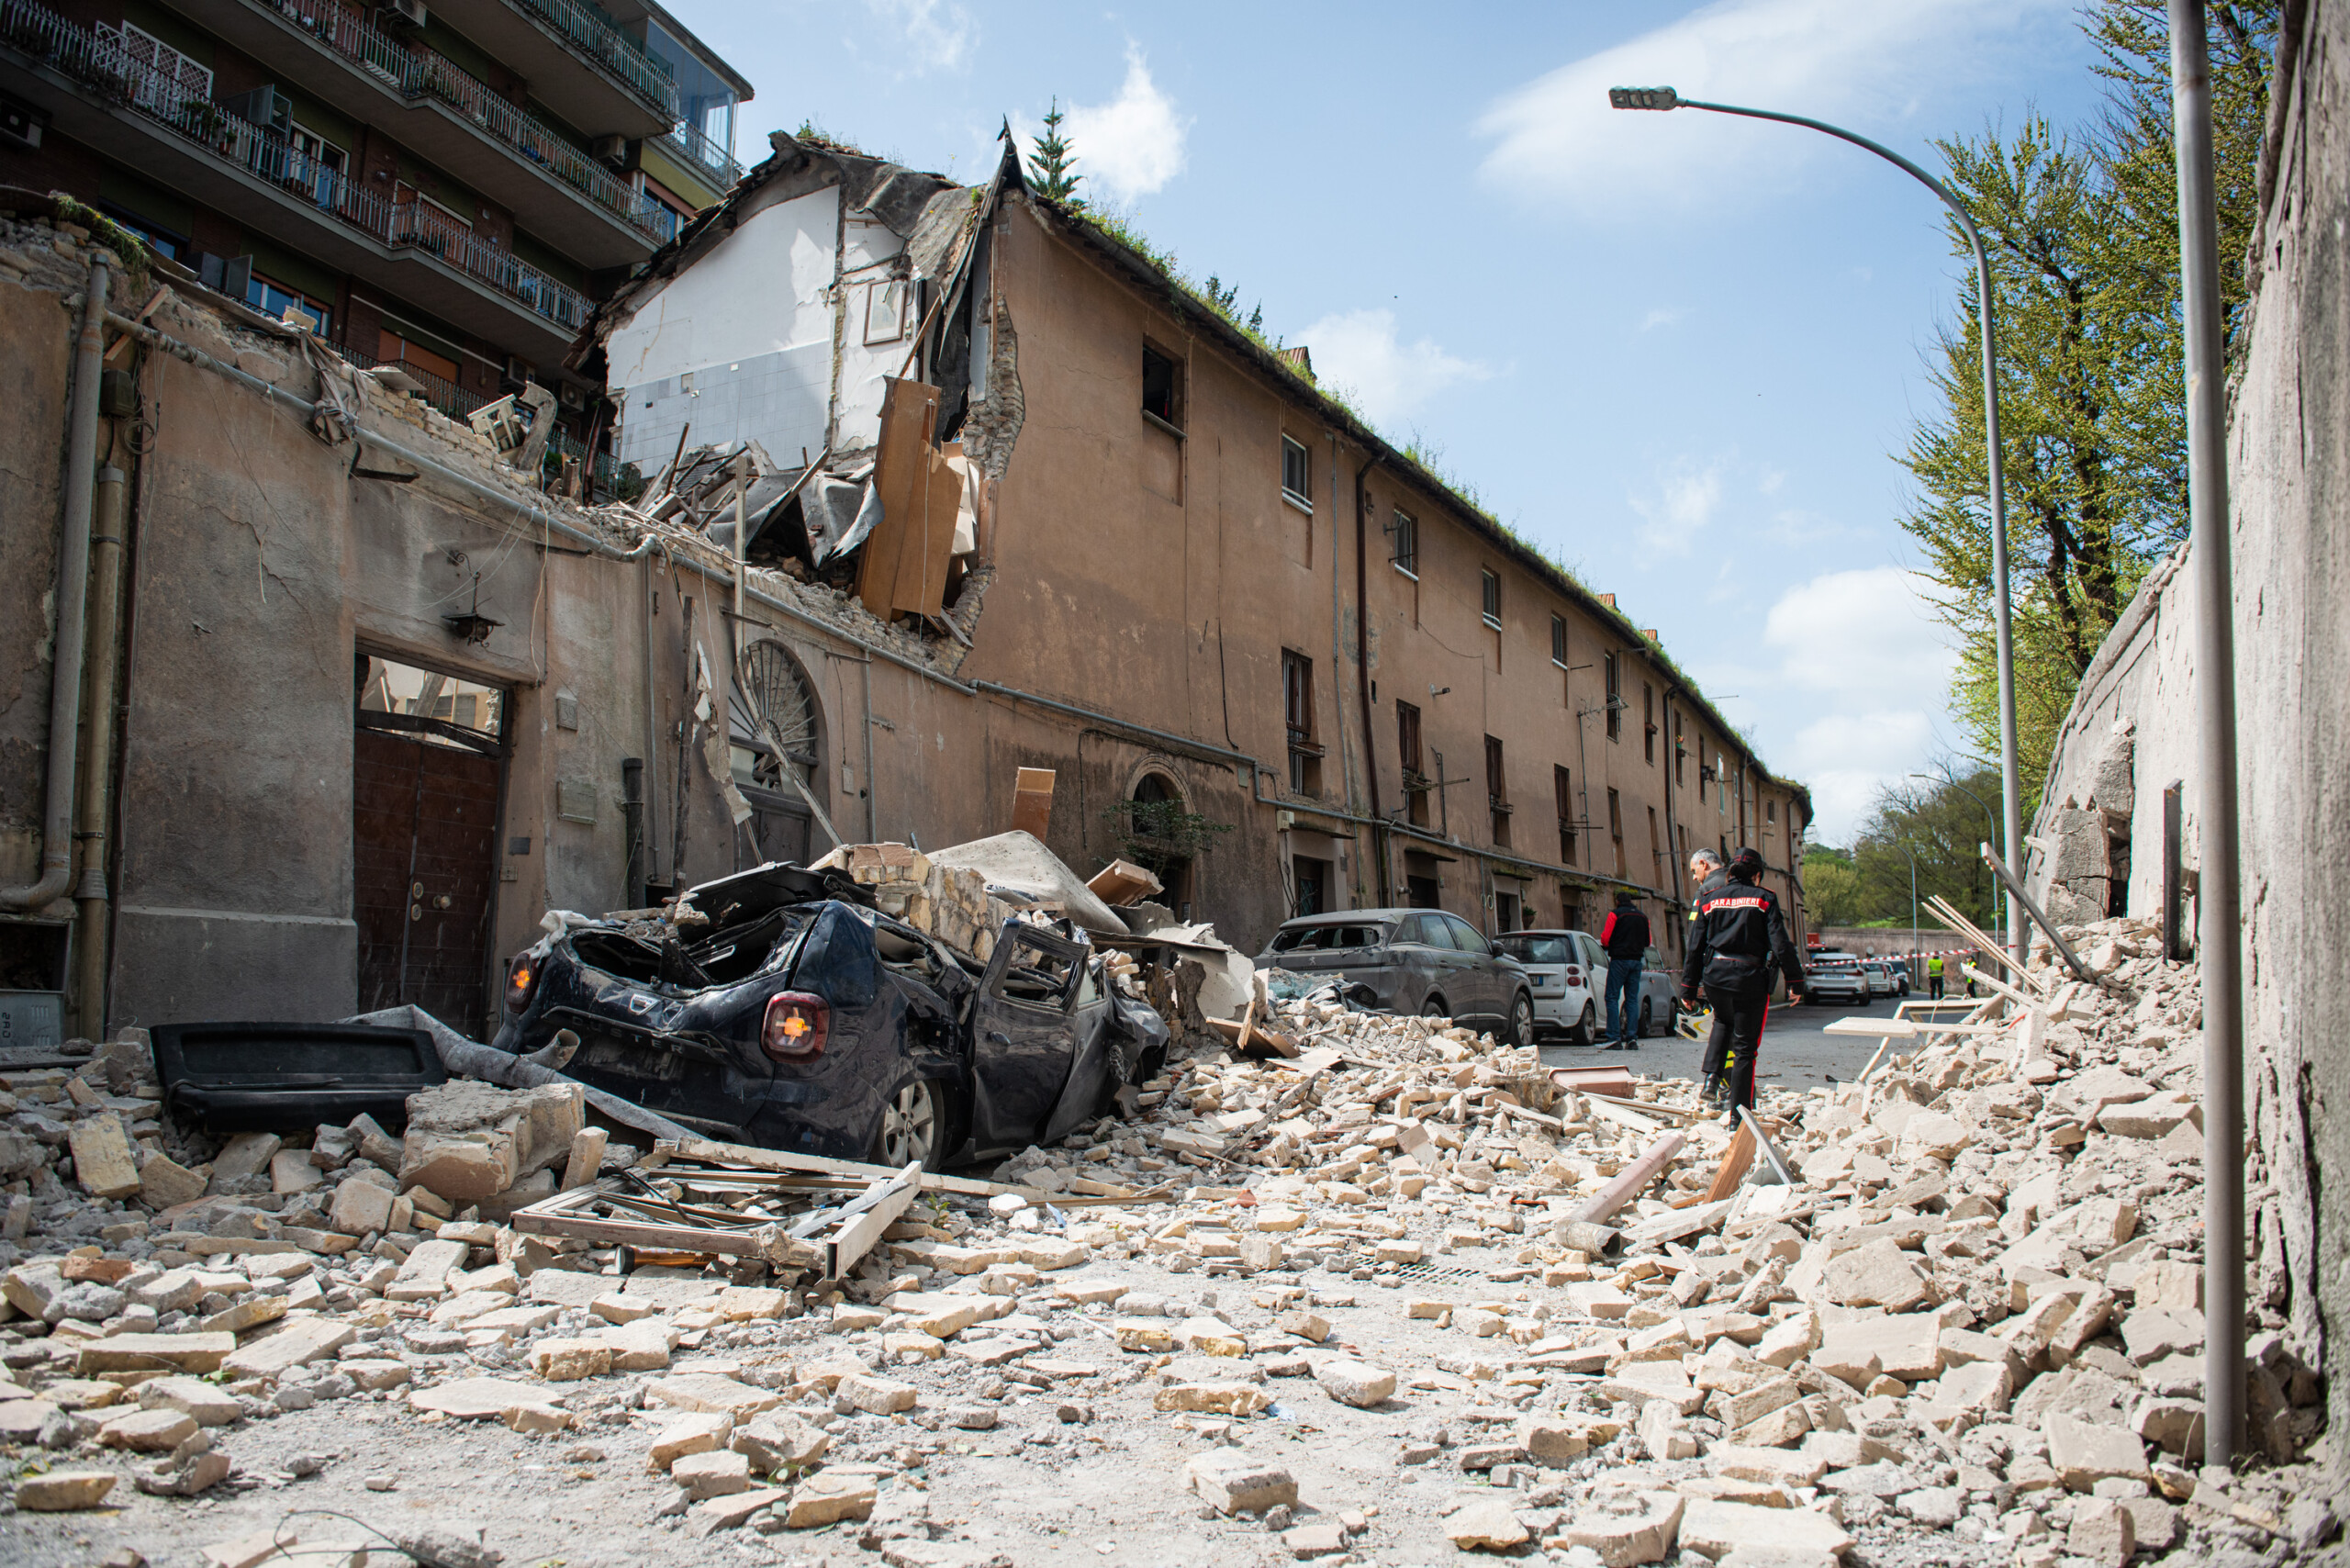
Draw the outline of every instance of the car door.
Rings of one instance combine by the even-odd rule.
[[[1409,917],[1401,933],[1410,948],[1412,965],[1420,977],[1419,991],[1422,996],[1440,996],[1445,1009],[1455,1017],[1465,1016],[1469,1004],[1464,999],[1464,979],[1459,972],[1468,958],[1455,947],[1449,929],[1439,914],[1425,913]]]
[[[1472,1005],[1482,1025],[1497,1027],[1504,1015],[1505,989],[1515,992],[1515,976],[1507,976],[1495,959],[1492,946],[1484,935],[1460,918],[1448,914],[1443,917],[1462,959],[1460,970],[1472,989]]]
[[[1579,953],[1587,1001],[1593,1004],[1602,1026],[1606,1025],[1606,987],[1609,958],[1595,935],[1587,932],[1576,932],[1572,934]]]
[[[1036,1141],[1069,1079],[1079,1042],[1074,1014],[1091,948],[1040,926],[1015,921],[1005,924],[972,1002],[972,1133],[979,1149],[1019,1148]]]

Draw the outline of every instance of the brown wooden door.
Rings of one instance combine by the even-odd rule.
[[[354,916],[358,930],[359,1008],[364,1012],[413,1002],[472,1039],[485,1040],[492,1014],[488,1007],[490,916],[495,885],[500,763],[498,757],[362,726],[356,733],[354,806]]]

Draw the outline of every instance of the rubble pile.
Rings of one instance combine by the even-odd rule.
[[[1159,1560],[1425,1562],[1459,1550],[1589,1564],[2259,1562],[2318,1546],[2339,1526],[2302,1455],[2321,1420],[2317,1376],[2265,1304],[2250,1350],[2252,1436],[2269,1463],[2233,1474],[2202,1470],[2199,1025],[2193,968],[2165,962],[2148,927],[2122,920],[2068,932],[2097,980],[2077,980],[2042,954],[2005,1011],[1893,1039],[1860,1081],[1763,1098],[1764,1148],[1701,1111],[1689,1083],[1565,1072],[1446,1021],[1367,1015],[1271,977],[1228,1044],[1180,1055],[1117,1115],[1002,1163],[994,1184],[934,1179],[846,1278],[516,1229],[514,1200],[596,1182],[688,1211],[695,1180],[584,1125],[577,1093],[454,1082],[415,1099],[403,1137],[370,1125],[209,1141],[172,1128],[137,1039],[107,1044],[81,1067],[6,1073],[9,1200],[0,1439],[47,1462],[15,1483],[19,1513],[119,1505],[121,1540],[207,1543],[268,1526],[285,1505],[241,1493],[351,1480],[365,1490],[420,1488],[518,1446],[514,1517],[581,1489],[626,1532],[632,1561],[694,1561],[711,1533],[779,1549],[814,1530],[857,1560],[946,1568],[1005,1562],[1055,1485],[1076,1498],[1068,1528]],[[911,861],[872,879],[913,908],[968,905]],[[169,1498],[229,1499],[207,1517]]]

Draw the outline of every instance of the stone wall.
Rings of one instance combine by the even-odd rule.
[[[2350,6],[2314,0],[2300,43],[2280,70],[2275,164],[2254,256],[2259,278],[2247,350],[2234,390],[2229,439],[2248,1025],[2246,1078],[2250,1303],[2254,1327],[2282,1327],[2310,1362],[2327,1368],[2332,1414],[2350,1416],[2350,1206],[2340,1174],[2350,1168],[2349,992],[2341,980],[2350,918],[2333,886],[2350,846]],[[2195,594],[2184,551],[2152,576],[2085,678],[2053,763],[2035,830],[2031,878],[2060,924],[2114,911],[2151,917],[2162,907],[2163,791],[2182,780],[2188,932],[2203,824],[2197,760]]]

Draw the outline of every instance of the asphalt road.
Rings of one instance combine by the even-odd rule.
[[[1800,1091],[1832,1081],[1848,1082],[1858,1076],[1878,1047],[1874,1037],[1826,1035],[1827,1024],[1846,1017],[1891,1017],[1897,1003],[1895,999],[1884,999],[1864,1007],[1842,1003],[1772,1007],[1759,1050],[1759,1085],[1775,1084]],[[1651,1078],[1682,1077],[1695,1080],[1700,1075],[1704,1044],[1671,1036],[1640,1040],[1638,1051],[1629,1054],[1545,1043],[1540,1051],[1544,1063],[1551,1067],[1624,1064],[1636,1073]]]

